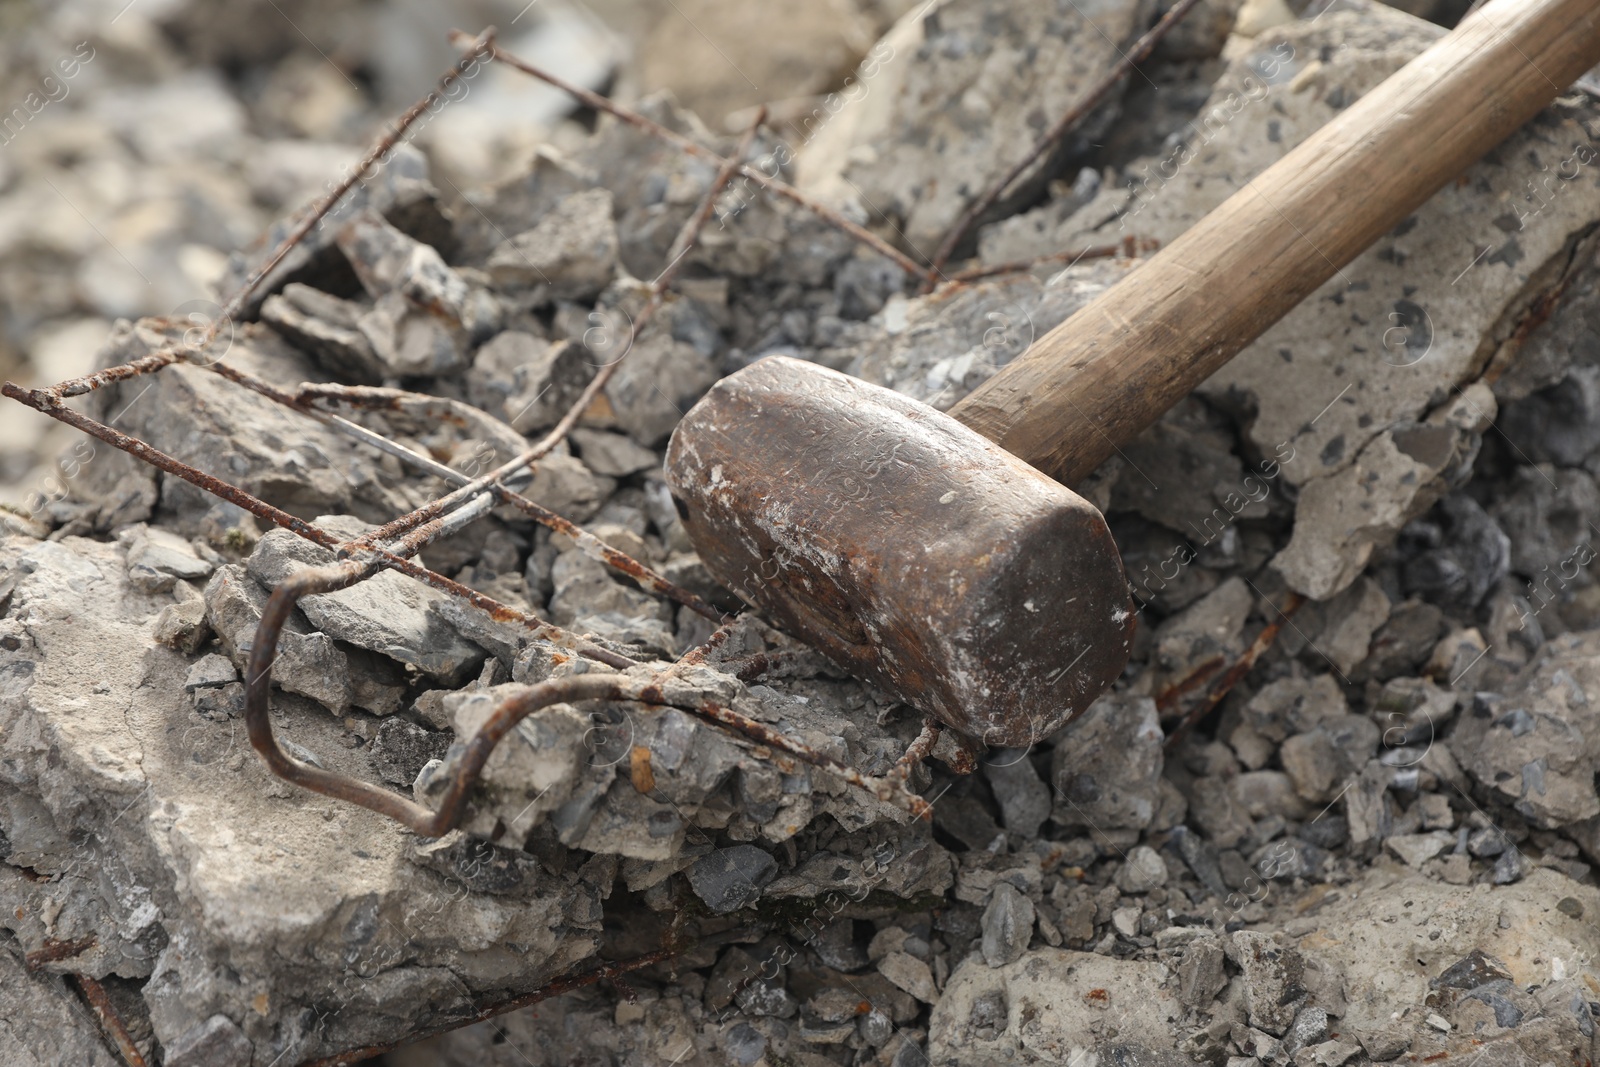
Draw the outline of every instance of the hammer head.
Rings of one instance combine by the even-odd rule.
[[[798,360],[773,356],[718,382],[678,425],[667,452],[667,478],[691,540],[710,571],[749,604],[847,669],[960,732],[995,746],[1025,746],[1053,732],[1083,710],[1118,676],[1129,658],[1134,622],[1120,556],[1100,512],[1077,495],[945,414],[886,389]]]

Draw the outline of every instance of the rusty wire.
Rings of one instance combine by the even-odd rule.
[[[467,41],[465,50],[434,91],[407,111],[342,182],[312,206],[231,298],[197,344],[171,344],[122,365],[44,388],[27,389],[6,381],[1,393],[334,553],[331,565],[298,570],[273,589],[252,642],[247,670],[246,725],[252,744],[274,774],[310,790],[374,810],[425,836],[438,837],[457,826],[488,757],[500,740],[526,716],[557,702],[610,699],[677,708],[756,745],[757,754],[782,762],[784,756],[816,766],[916,816],[927,817],[928,806],[899,780],[866,777],[841,761],[704,697],[682,682],[679,671],[698,665],[719,640],[714,639],[665,672],[650,673],[629,657],[489,597],[412,561],[410,557],[502,503],[571,538],[579,549],[635,580],[642,587],[721,623],[728,619],[695,595],[505,484],[555,449],[594,402],[663,302],[669,286],[731,179],[738,173],[813,210],[849,234],[878,248],[882,241],[742,163],[766,116],[763,108],[743,135],[735,155],[726,159],[605,101],[603,109],[658,131],[690,153],[717,161],[720,167],[699,206],[675,238],[665,269],[644,288],[645,303],[630,327],[623,356],[602,366],[552,430],[501,466],[475,479],[318,405],[401,408],[421,406],[440,417],[452,400],[395,390],[307,383],[293,393],[219,360],[199,363],[206,370],[454,485],[453,491],[347,542],[237,487],[67,406],[64,401],[192,359],[216,340],[223,323],[239,315],[281,262],[398,141],[450,84],[486,56],[545,76],[498,49],[490,29]],[[558,668],[576,655],[625,673],[577,673],[542,683],[502,702],[466,746],[438,810],[431,810],[395,792],[297,760],[284,751],[273,735],[270,712],[271,669],[283,627],[302,597],[347,589],[387,568],[472,604],[494,621],[524,626],[530,637],[558,647]],[[752,677],[784,660],[783,654],[759,654],[736,666],[740,677]],[[584,103],[594,94],[568,87]]]
[[[1282,607],[1272,606],[1278,617],[1269,621],[1236,661],[1220,675],[1202,700],[1187,712],[1165,740],[1164,748],[1169,750],[1175,747],[1191,729],[1215,709],[1240,681],[1244,679],[1277,638],[1282,627],[1308,601],[1304,595],[1290,590]]]

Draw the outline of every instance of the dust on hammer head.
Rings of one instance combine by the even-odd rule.
[[[1082,711],[1117,678],[1129,658],[1134,622],[1120,556],[1101,514],[1090,503],[952,418],[904,396],[801,360],[771,356],[722,380],[682,419],[667,450],[667,479],[690,537],[709,570],[743,600],[853,673],[970,737],[998,746],[1023,746],[1046,737]]]

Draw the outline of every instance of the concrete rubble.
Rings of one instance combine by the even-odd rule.
[[[393,1042],[389,1065],[720,1064],[777,1067],[1139,1063],[1317,1067],[1462,1058],[1584,1064],[1599,1054],[1600,588],[1590,570],[1600,509],[1600,349],[1592,338],[1600,184],[1587,179],[1600,101],[1574,90],[1406,221],[1078,488],[1108,514],[1141,616],[1125,677],[1078,720],[1031,749],[964,752],[947,734],[907,782],[934,805],[924,821],[837,776],[675,707],[604,701],[550,704],[525,718],[494,751],[456,829],[437,839],[271,776],[244,734],[245,667],[271,590],[332,552],[17,408],[0,420],[0,480],[23,487],[0,536],[0,1061],[119,1064],[112,1017],[149,1064],[278,1067]],[[629,350],[619,345],[716,170],[612,119],[573,118],[485,72],[475,104],[406,149],[281,267],[217,356],[287,391],[307,382],[406,388],[430,399],[342,411],[361,425],[472,478],[500,465],[557,422],[601,366],[625,357],[603,395],[517,489],[717,606],[738,608],[694,554],[661,476],[662,449],[680,413],[721,376],[773,352],[804,357],[946,409],[1445,31],[1370,0],[1317,7],[1205,0],[1146,67],[985,218],[966,248],[983,267],[1136,238],[1121,254],[1014,270],[919,297],[905,271],[789,202],[731,186],[655,320]],[[756,619],[742,619],[703,663],[672,665],[715,628],[510,508],[500,507],[421,551],[427,567],[636,662],[616,669],[574,655],[396,572],[298,602],[272,663],[272,729],[295,757],[435,806],[497,704],[582,673],[656,674],[874,778],[891,774],[922,718]],[[304,43],[250,14],[233,27],[179,3],[107,31],[71,11],[29,33],[94,41],[80,95],[0,153],[0,284],[7,372],[46,380],[133,360],[181,337],[180,293],[138,294],[104,250],[12,239],[66,153],[124,131],[104,159],[200,209],[115,233],[136,271],[171,262],[224,292],[254,269],[301,204],[354,157],[362,115],[392,115],[401,58],[370,57],[370,100],[319,61],[272,60]],[[530,32],[570,46],[573,69],[663,124],[726,153],[749,120],[753,85],[686,58],[722,46],[772,93],[774,119],[751,148],[845,213],[922,252],[1156,17],[1153,5],[837,1],[756,39],[736,14],[703,41],[660,8],[630,27],[638,54],[559,4]],[[195,365],[180,365],[93,393],[86,411],[341,538],[353,538],[448,491],[450,484]],[[481,1023],[449,1029],[577,970],[663,949],[676,956]],[[446,148],[511,106],[547,109],[544,132]],[[288,6],[313,34],[378,14],[354,2]],[[180,55],[194,68],[163,82],[140,72]],[[167,121],[196,98],[195,130]],[[699,20],[727,5],[679,0]]]

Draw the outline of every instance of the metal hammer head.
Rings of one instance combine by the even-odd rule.
[[[945,414],[891,391],[794,359],[773,356],[719,382],[679,423],[667,453],[667,477],[689,535],[709,570],[741,598],[852,672],[971,737],[999,746],[1025,746],[1048,735],[1086,708],[1119,675],[1129,656],[1134,622],[1120,556],[1101,514],[1085,500]]]

